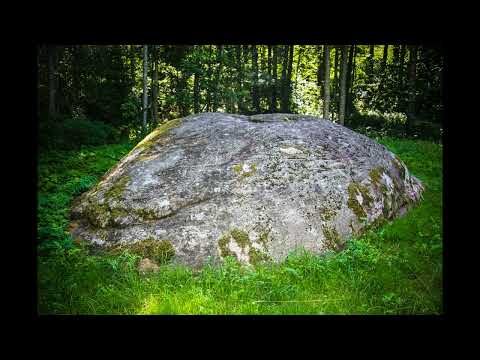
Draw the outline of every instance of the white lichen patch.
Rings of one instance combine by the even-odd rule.
[[[392,191],[394,189],[394,185],[392,180],[384,171],[381,176],[385,183],[389,191]]]
[[[243,249],[234,241],[230,241],[228,245],[229,250],[233,252],[238,260],[241,262],[244,262],[249,263],[250,260],[248,254],[249,247],[248,245]]]
[[[363,198],[360,192],[357,191],[356,194],[356,198],[359,204],[362,205],[363,205]]]
[[[289,155],[293,155],[302,153],[302,151],[296,148],[292,147],[288,147],[286,148],[280,148],[280,151]]]
[[[251,171],[251,169],[250,165],[249,165],[246,163],[244,163],[242,167],[242,171],[243,173],[247,173]]]
[[[195,213],[191,215],[191,220],[198,220],[200,221],[205,219],[206,217],[205,213]]]
[[[171,205],[170,204],[170,203],[168,199],[163,199],[158,202],[158,206],[161,208],[165,208]]]

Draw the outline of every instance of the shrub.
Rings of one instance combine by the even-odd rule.
[[[40,122],[39,131],[39,143],[40,147],[50,149],[77,149],[84,145],[88,145],[92,146],[112,143],[120,141],[120,131],[108,124],[98,121],[92,121],[83,117],[77,118],[65,118],[55,122],[51,121]]]

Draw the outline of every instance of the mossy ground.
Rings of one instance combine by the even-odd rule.
[[[242,267],[230,258],[221,266],[207,265],[197,272],[181,266],[170,264],[161,266],[161,271],[146,278],[139,275],[136,266],[139,257],[127,251],[117,255],[107,254],[89,255],[83,247],[72,244],[65,233],[68,225],[68,207],[72,198],[93,186],[100,176],[129,150],[129,146],[117,145],[90,148],[86,157],[77,152],[40,154],[39,162],[38,235],[43,245],[39,248],[38,265],[38,309],[41,314],[439,314],[443,312],[442,296],[443,292],[442,271],[443,238],[442,227],[443,186],[442,171],[442,146],[431,142],[390,139],[382,139],[382,143],[399,156],[406,164],[410,172],[427,185],[423,201],[403,217],[368,232],[363,236],[348,243],[345,249],[338,253],[332,252],[322,257],[298,251],[279,264],[266,263],[250,268]]]

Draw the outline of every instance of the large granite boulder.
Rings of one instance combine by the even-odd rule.
[[[157,241],[174,253],[176,262],[192,266],[202,265],[210,258],[215,261],[230,255],[245,263],[253,264],[263,260],[283,260],[291,250],[301,247],[320,254],[329,249],[341,250],[349,238],[360,234],[367,225],[404,214],[421,196],[423,185],[411,175],[401,160],[383,146],[367,137],[326,120],[310,116],[279,114],[244,116],[221,113],[203,113],[167,122],[154,130],[101,179],[96,186],[76,200],[73,206],[72,235],[103,247],[127,246],[140,241]]]

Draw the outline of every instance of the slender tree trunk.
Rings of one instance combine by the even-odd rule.
[[[330,46],[325,44],[324,49],[324,66],[325,70],[324,83],[324,99],[323,116],[326,120],[330,119],[329,109],[330,101]]]
[[[345,112],[347,118],[351,115],[351,110],[352,106],[351,101],[351,92],[350,90],[352,86],[352,71],[353,63],[354,45],[350,45],[349,48],[348,63],[347,67],[346,84],[346,106]]]
[[[200,76],[196,71],[194,74],[194,95],[193,93],[194,99],[194,113],[199,113],[200,111],[200,82],[199,80]]]
[[[136,63],[135,54],[135,45],[130,45],[130,73],[131,81],[134,87],[136,84],[135,67]]]
[[[291,108],[292,88],[292,79],[293,61],[294,45],[290,45],[289,50],[288,66],[287,77],[287,100],[286,98],[287,105],[286,103],[287,112],[291,113]]]
[[[398,86],[400,90],[400,94],[398,104],[398,111],[405,111],[405,105],[404,107],[405,102],[404,97],[405,86],[404,82],[405,72],[405,68],[404,70],[405,65],[406,45],[401,45],[400,48],[399,62],[398,71]]]
[[[257,46],[253,44],[251,48],[252,52],[252,69],[253,73],[252,90],[252,103],[254,110],[257,113],[261,113],[259,97],[258,84],[258,57]]]
[[[81,81],[80,77],[81,71],[80,59],[81,49],[81,45],[74,45],[72,48],[73,53],[72,64],[72,78],[73,98],[77,101],[81,100],[80,99],[81,87]]]
[[[272,46],[270,45],[268,45],[268,49],[267,58],[268,58],[267,65],[267,72],[270,77],[271,77],[272,63],[272,58],[271,60],[272,52]]]
[[[337,45],[334,50],[335,50],[334,65],[334,77],[332,87],[332,92],[331,96],[333,104],[332,109],[332,113],[336,116],[334,117],[338,117],[338,82],[339,84],[338,78],[338,74],[339,52],[339,48]]]
[[[317,49],[318,51],[318,57],[317,78],[317,84],[319,88],[320,97],[323,97],[324,77],[325,70],[324,69],[324,61],[323,63],[324,56],[323,51],[324,53],[324,46],[319,45]]]
[[[400,46],[398,45],[394,45],[393,48],[393,64],[396,71],[397,69],[399,64],[400,50]]]
[[[258,48],[260,49],[260,73],[263,74],[266,72],[267,62],[265,51],[267,49],[263,46],[259,46]]]
[[[346,96],[346,79],[348,70],[347,67],[347,46],[343,45],[341,49],[341,55],[342,59],[340,75],[340,89],[339,120],[340,125],[344,125],[345,114]]]
[[[283,63],[282,67],[281,84],[281,112],[284,113],[288,112],[287,101],[287,79],[288,57],[288,50],[289,46],[287,45],[283,47]]]
[[[152,121],[155,126],[158,122],[158,105],[157,101],[158,93],[158,49],[156,45],[154,45],[152,51],[153,49],[153,63],[152,86],[152,117],[153,115]]]
[[[388,45],[384,45],[383,51],[383,55],[381,64],[380,75],[380,82],[378,92],[378,96],[382,99],[386,97],[383,95],[384,83],[386,79],[387,74],[386,74],[388,55]],[[382,110],[385,110],[385,105],[382,105]]]
[[[413,45],[409,47],[409,50],[408,79],[409,89],[407,116],[407,133],[410,134],[415,120],[416,120],[416,108],[415,110],[416,93],[415,95],[416,90],[415,86],[416,80],[416,74],[417,52],[417,46]]]
[[[357,47],[355,44],[353,47],[353,61],[352,76],[350,90],[350,102],[351,106],[350,110],[350,114],[354,114],[353,113],[355,109],[355,89],[356,69],[356,63]]]
[[[236,113],[236,104],[234,96],[235,90],[235,82],[236,80],[234,75],[230,68],[237,66],[235,64],[235,55],[234,50],[235,50],[234,46],[226,46],[226,51],[227,57],[226,68],[228,68],[228,73],[227,71],[228,77],[226,83],[226,87],[228,92],[225,103],[226,103],[226,109],[227,113]]]
[[[295,78],[295,82],[294,89],[298,88],[297,87],[298,79],[298,75],[300,71],[301,61],[302,56],[303,54],[303,50],[304,50],[302,46],[300,46],[299,49],[297,62],[296,69]]]
[[[404,75],[404,68],[406,51],[406,47],[405,45],[401,45],[400,47],[399,62],[398,77],[400,85],[403,85]]]
[[[388,45],[384,45],[383,51],[383,55],[382,59],[381,68],[382,71],[380,72],[383,74],[385,70],[387,64],[388,58],[388,49],[389,45],[387,44]]]
[[[57,48],[53,45],[48,45],[48,78],[49,98],[49,102],[48,115],[50,120],[56,116],[56,81],[57,77],[56,68]]]
[[[272,53],[272,77],[271,96],[270,112],[274,114],[277,110],[277,105],[276,107],[277,99],[277,56],[278,50],[277,46],[273,46]]]
[[[209,46],[208,57],[207,80],[206,105],[206,109],[209,113],[212,109],[212,93],[211,95],[212,90],[211,85],[212,65],[212,56],[213,54],[212,45]]]
[[[216,63],[217,61],[217,66],[214,83],[214,92],[213,107],[213,111],[217,111],[220,104],[219,97],[219,89],[221,73],[223,63],[222,59],[223,51],[223,45],[219,45],[217,51],[217,56]]]
[[[148,101],[147,88],[147,83],[148,61],[148,46],[144,44],[143,49],[143,125],[144,129],[146,128],[147,120],[147,105]]]
[[[237,59],[236,63],[237,69],[237,85],[238,91],[237,104],[237,108],[239,113],[244,113],[243,99],[242,90],[243,89],[242,84],[243,77],[242,56],[242,50],[241,45],[237,45],[236,48],[236,55]]]
[[[374,68],[374,45],[370,45],[369,57],[368,66],[368,72],[367,77],[368,75],[368,82],[371,84],[373,82]]]

